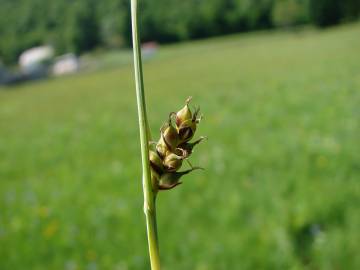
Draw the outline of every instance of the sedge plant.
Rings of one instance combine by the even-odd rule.
[[[167,120],[160,130],[160,139],[156,142],[152,142],[148,121],[145,98],[140,41],[138,26],[138,4],[137,0],[131,0],[131,16],[133,47],[135,78],[137,103],[140,137],[142,168],[142,179],[144,199],[144,210],[146,221],[147,235],[151,269],[156,270],[160,270],[160,260],[159,245],[156,221],[156,197],[160,191],[169,190],[181,184],[181,177],[193,171],[202,168],[198,167],[193,167],[188,159],[192,153],[194,146],[200,143],[204,138],[204,136],[193,142],[189,142],[194,136],[197,126],[202,118],[199,115],[199,108],[191,110],[189,106],[192,97],[187,99],[184,107],[177,112],[170,113]],[[185,159],[191,168],[184,171],[179,171]]]

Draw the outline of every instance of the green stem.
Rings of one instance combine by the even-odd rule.
[[[141,151],[142,160],[143,182],[144,204],[144,211],[146,220],[148,243],[151,267],[152,270],[160,270],[160,264],[159,247],[157,235],[156,220],[156,207],[155,203],[156,195],[153,190],[152,186],[149,159],[149,147],[150,135],[147,117],[146,108],[144,87],[141,55],[140,42],[138,34],[137,13],[137,0],[131,0],[131,15],[132,27],[133,43],[134,63],[137,103],[140,133]]]

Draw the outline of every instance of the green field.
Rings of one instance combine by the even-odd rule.
[[[181,108],[185,99],[192,94],[194,104],[199,104],[205,117],[196,134],[209,136],[209,140],[197,148],[191,161],[207,169],[187,176],[183,185],[169,192],[161,193],[158,200],[158,220],[163,270],[301,269],[360,270],[360,183],[360,23],[321,31],[308,29],[296,32],[267,32],[241,35],[162,47],[156,57],[147,61],[144,67],[150,122],[154,137],[170,112]],[[96,72],[28,84],[10,89],[0,89],[0,270],[41,269],[91,270],[102,269],[149,269],[142,202],[140,154],[132,64],[115,66]]]

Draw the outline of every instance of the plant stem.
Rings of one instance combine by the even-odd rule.
[[[156,195],[153,190],[152,186],[149,159],[149,145],[150,135],[148,122],[147,118],[145,97],[143,77],[142,66],[140,43],[138,32],[137,13],[137,0],[131,0],[131,14],[132,30],[133,42],[134,64],[135,74],[136,92],[139,123],[141,148],[142,164],[143,177],[144,209],[146,220],[148,243],[151,267],[152,270],[160,270],[160,259],[156,223],[156,204],[155,206]]]

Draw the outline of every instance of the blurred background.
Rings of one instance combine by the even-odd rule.
[[[187,176],[182,185],[171,191],[159,193],[158,202],[158,221],[163,269],[179,270],[258,269],[360,269],[360,183],[360,0],[160,0],[140,1],[141,34],[149,118],[154,139],[158,139],[160,126],[166,121],[169,112],[181,109],[187,97],[193,95],[193,105],[200,105],[204,116],[196,135],[207,135],[210,139],[199,146],[192,156],[192,163],[206,169]],[[48,0],[0,0],[0,270],[41,269],[91,270],[102,269],[149,269],[141,181],[140,153],[131,46],[129,0]]]

